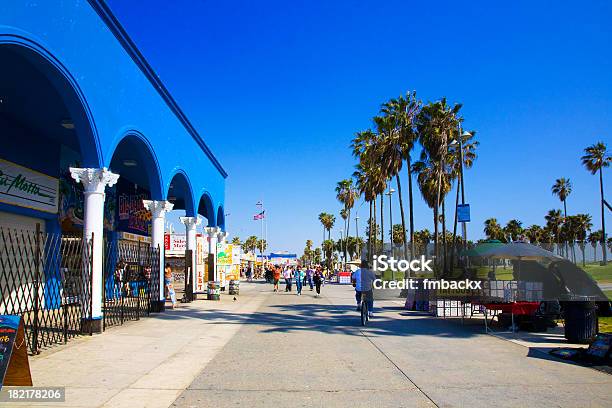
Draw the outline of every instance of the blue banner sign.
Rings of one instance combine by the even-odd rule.
[[[458,217],[458,222],[470,222],[470,205],[468,204],[459,204],[457,209]]]

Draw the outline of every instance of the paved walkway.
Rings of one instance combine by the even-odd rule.
[[[50,403],[49,407],[67,406],[72,407],[168,407],[238,331],[242,321],[259,308],[267,295],[253,287],[243,289],[244,295],[235,303],[231,297],[225,295],[220,302],[199,301],[121,326],[108,329],[103,335],[85,336],[31,358],[30,362],[34,386],[66,386],[66,404]],[[230,320],[223,320],[228,313],[237,317]],[[9,405],[23,407],[28,405],[20,403]],[[45,404],[34,404],[39,407]]]
[[[302,297],[283,293],[268,296],[265,302],[175,402],[176,407],[238,406],[259,407],[299,407],[303,406],[346,407],[374,406],[378,407],[451,406],[487,407],[566,406],[612,406],[612,376],[587,368],[548,359],[546,355],[517,344],[477,332],[483,328],[465,327],[446,321],[404,312],[397,305],[381,311],[365,330],[361,330],[354,306],[352,287],[328,285],[324,289],[324,297],[316,300],[308,290]],[[239,317],[229,314],[225,317],[231,320]]]
[[[323,289],[323,298],[314,298],[308,289],[300,298],[294,294],[272,293],[268,284],[242,284],[238,302],[226,295],[221,302],[198,301],[185,308],[109,330],[103,335],[83,338],[31,360],[35,385],[67,385],[67,406],[148,407],[282,407],[323,406],[327,407],[500,406],[569,406],[612,407],[612,376],[590,369],[550,359],[534,349],[482,333],[482,328],[468,327],[403,311],[397,304],[387,303],[388,308],[379,309],[370,326],[362,331],[354,305],[352,286],[327,285]]]

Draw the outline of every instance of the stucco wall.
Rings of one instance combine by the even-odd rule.
[[[0,3],[0,43],[24,44],[60,64],[79,89],[89,114],[94,136],[97,140],[96,157],[84,165],[94,167],[109,166],[114,150],[123,137],[133,131],[144,137],[153,150],[160,170],[160,177],[163,190],[161,198],[165,200],[172,177],[177,171],[186,174],[193,190],[193,207],[197,209],[200,198],[206,192],[212,197],[215,213],[224,201],[224,176],[185,127],[130,56],[105,23],[87,1],[70,1],[48,0],[37,2],[6,0]]]

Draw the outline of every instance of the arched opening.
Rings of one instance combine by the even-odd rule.
[[[225,217],[224,208],[221,206],[219,206],[217,213],[217,226],[221,228],[224,231],[226,231],[225,224]]]
[[[149,211],[144,208],[143,200],[161,200],[163,196],[161,176],[157,159],[152,149],[144,136],[134,131],[127,134],[116,146],[109,164],[110,170],[120,175],[118,182],[113,188],[107,189],[107,196],[106,200],[115,203],[114,210],[105,212],[105,226],[109,230],[125,235],[130,234],[145,237],[151,237],[151,217]]]
[[[69,313],[62,307],[63,299],[84,299],[88,296],[84,288],[87,277],[82,256],[85,244],[81,239],[84,219],[83,186],[72,179],[69,167],[101,167],[100,150],[94,124],[85,99],[70,73],[53,56],[37,45],[22,38],[3,36],[0,40],[0,229],[0,297],[5,300],[0,308],[1,314],[18,314],[23,316],[29,345],[35,353],[38,347],[57,342],[59,326],[71,337],[81,330],[82,319],[88,318],[87,307],[72,308]],[[23,263],[16,263],[10,259],[21,259]]]
[[[204,192],[201,196],[199,201],[198,210],[198,214],[205,218],[206,218],[207,222],[206,226],[211,227],[217,226],[217,221],[215,215],[214,206],[211,197],[208,192]]]
[[[196,216],[194,208],[194,202],[192,189],[188,178],[183,171],[177,171],[171,179],[168,189],[167,196],[167,200],[174,204],[174,210],[184,210],[186,216],[191,217]]]
[[[85,100],[74,81],[61,65],[49,55],[29,44],[0,43],[0,133],[2,140],[0,146],[1,172],[8,177],[15,177],[19,174],[28,181],[34,180],[44,186],[44,196],[28,194],[24,191],[17,197],[3,190],[0,206],[3,220],[29,230],[39,221],[47,232],[78,232],[82,227],[84,213],[82,187],[70,177],[69,167],[101,167],[98,142]],[[10,214],[20,215],[20,220]]]
[[[161,200],[163,196],[162,183],[157,158],[147,139],[137,131],[129,131],[116,146],[109,163],[110,170],[120,175],[116,185],[106,190],[106,201],[110,209],[104,213],[105,234],[104,297],[104,319],[106,325],[120,324],[114,316],[120,315],[125,308],[133,308],[135,298],[137,307],[144,289],[146,302],[157,302],[160,298],[160,259],[163,248],[151,247],[153,240],[153,225],[151,212],[145,206],[142,200]],[[123,292],[117,288],[124,288]],[[117,270],[123,271],[120,275]]]

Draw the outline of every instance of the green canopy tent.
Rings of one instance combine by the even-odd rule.
[[[489,240],[478,243],[475,247],[468,250],[465,250],[460,253],[460,256],[475,257],[483,257],[482,253],[494,248],[504,245],[501,241],[497,240]]]

